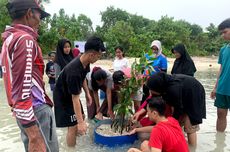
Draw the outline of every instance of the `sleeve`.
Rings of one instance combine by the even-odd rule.
[[[57,82],[58,77],[60,74],[61,70],[60,66],[56,63],[54,64],[55,74],[55,78]]]
[[[161,64],[161,69],[166,70],[167,68],[167,61],[166,57],[162,57]]]
[[[149,142],[149,146],[155,148],[163,150],[162,149],[162,135],[159,129],[155,127],[154,126],[151,132]]]
[[[67,82],[68,92],[73,95],[79,95],[81,93],[81,89],[83,86],[83,81],[79,75],[71,75],[71,74],[67,76]]]
[[[14,47],[13,53],[12,64],[12,100],[14,103],[13,107],[13,111],[16,117],[16,118],[21,125],[26,128],[31,126],[35,124],[36,122],[34,113],[33,108],[31,93],[33,67],[33,62],[35,59],[37,48],[36,43],[32,37],[28,36],[20,37]]]
[[[222,61],[223,51],[225,48],[226,47],[222,47],[220,50],[218,62],[218,64],[222,64]]]

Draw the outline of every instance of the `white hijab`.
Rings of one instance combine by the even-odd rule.
[[[153,48],[151,47],[156,46],[158,48],[158,52],[153,56],[157,57],[162,54],[162,50],[161,43],[159,40],[155,40],[152,42],[150,47]]]

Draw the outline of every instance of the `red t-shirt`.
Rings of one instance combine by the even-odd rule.
[[[80,54],[80,50],[78,48],[74,48],[72,51],[74,57],[76,57]]]
[[[155,148],[160,149],[164,152],[189,152],[188,146],[184,136],[181,128],[178,122],[174,118],[170,117],[167,117],[168,121],[161,122],[159,123],[154,127],[153,128],[151,133],[149,142],[149,146]]]

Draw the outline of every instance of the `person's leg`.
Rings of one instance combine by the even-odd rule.
[[[58,152],[59,150],[58,142],[57,138],[56,129],[56,125],[54,119],[53,113],[51,107],[45,104],[38,107],[34,108],[34,113],[37,119],[37,125],[38,125],[42,135],[44,137],[45,143],[47,147],[47,152]],[[19,127],[21,131],[21,137],[24,144],[25,150],[26,151],[28,151],[28,145],[29,141],[28,137],[25,132],[24,128],[22,127],[20,123],[17,122]]]
[[[45,137],[48,151],[54,152],[58,152],[59,150],[58,141],[56,131],[56,125],[52,109],[49,105],[43,104],[45,105],[40,106],[34,110],[35,114],[39,124],[39,126],[41,130],[43,136]]]
[[[225,109],[217,108],[217,117],[216,126],[216,130],[220,132],[224,132],[226,128],[227,124],[227,117],[228,109]]]
[[[92,102],[89,106],[87,103],[87,109],[88,119],[93,119],[97,113],[97,110],[95,101],[93,93],[93,91],[89,90],[92,100]]]
[[[214,104],[217,108],[217,117],[216,126],[216,130],[220,132],[224,132],[226,128],[227,124],[227,115],[230,103],[230,97],[225,95],[222,95],[217,93],[216,95],[216,99]]]
[[[78,128],[77,130],[77,125],[69,127],[68,128],[68,129],[66,137],[67,145],[70,147],[74,147],[76,144],[77,132]]]
[[[197,143],[197,136],[196,132],[192,133],[187,133],[188,143],[190,145],[194,147],[196,147]]]
[[[17,123],[21,132],[20,135],[21,133],[21,139],[24,145],[25,151],[28,152],[28,148],[29,140],[27,135],[26,134],[24,129],[18,121],[17,122]]]
[[[189,145],[195,147],[196,147],[197,143],[197,135],[196,133],[199,129],[199,125],[192,125],[189,118],[187,114],[185,114],[184,117],[184,129],[187,134],[188,142]]]

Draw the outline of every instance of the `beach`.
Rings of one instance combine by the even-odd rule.
[[[227,126],[225,133],[217,133],[215,128],[216,122],[216,109],[214,106],[214,101],[209,97],[215,83],[217,74],[219,67],[217,63],[218,57],[193,57],[194,62],[197,68],[195,76],[201,83],[204,87],[206,92],[206,105],[207,117],[200,126],[200,129],[197,134],[198,144],[196,149],[190,149],[190,151],[199,152],[230,152],[230,126]],[[10,108],[7,104],[5,92],[2,79],[0,79],[0,109],[1,113],[0,118],[0,152],[13,152],[15,151],[20,152],[24,151],[23,145],[20,138],[20,132],[17,126],[15,119],[12,115]],[[140,142],[137,142],[132,145],[128,145],[112,149],[94,144],[93,139],[93,134],[95,123],[86,119],[89,128],[86,135],[77,138],[77,143],[76,148],[68,148],[65,140],[67,128],[57,128],[58,140],[59,140],[60,152],[93,152],[125,152],[130,147],[138,147]],[[100,66],[103,68],[108,69],[112,69],[112,60],[100,60],[90,67],[96,66]],[[48,78],[45,74],[44,78],[46,85],[46,91],[52,99],[52,95],[47,82]],[[168,58],[168,73],[170,73],[173,64],[174,58]],[[85,113],[87,114],[84,94],[81,94],[81,101],[82,101]],[[130,66],[135,59],[133,58],[128,58]],[[230,121],[230,115],[226,118]],[[230,124],[228,121],[228,125]]]

